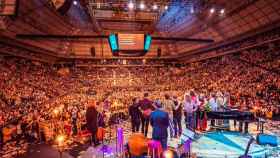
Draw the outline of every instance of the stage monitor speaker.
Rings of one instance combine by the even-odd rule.
[[[157,57],[161,57],[161,48],[158,48],[157,51]]]
[[[265,145],[278,146],[277,137],[272,135],[264,134],[260,134],[258,135],[257,136],[257,143],[260,145]]]
[[[95,47],[91,47],[90,51],[92,56],[95,57],[96,53],[95,55]]]

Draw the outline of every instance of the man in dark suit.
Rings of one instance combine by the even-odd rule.
[[[138,98],[133,98],[132,102],[133,102],[131,106],[129,108],[129,114],[131,118],[132,132],[139,132],[140,125],[141,119],[141,113],[139,109],[139,105],[137,99]]]
[[[95,103],[96,102],[92,101],[88,104],[88,107],[86,111],[86,117],[87,125],[87,129],[91,132],[92,136],[92,140],[95,146],[97,146],[99,144],[97,138],[98,122],[97,118],[98,114],[98,112],[95,107]]]
[[[150,118],[151,124],[153,128],[152,135],[152,139],[155,140],[160,141],[163,148],[163,149],[167,149],[167,143],[168,133],[168,129],[167,131],[169,124],[169,117],[168,113],[163,110],[162,107],[162,102],[161,104],[160,100],[157,100],[156,99],[155,104],[157,108],[153,113],[152,111]]]
[[[149,94],[148,93],[144,93],[144,99],[139,102],[139,108],[142,114],[141,115],[141,130],[144,135],[147,136],[148,132],[149,122],[150,118],[150,114],[154,109],[152,101],[149,99],[148,98]]]

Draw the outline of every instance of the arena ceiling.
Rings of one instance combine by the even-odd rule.
[[[78,39],[67,39],[43,38],[39,39],[29,38],[20,38],[16,35],[22,34],[29,35],[75,35],[90,35],[94,36],[105,35],[115,32],[144,33],[148,33],[153,36],[182,38],[213,39],[215,43],[204,43],[187,41],[153,41],[151,48],[145,57],[156,57],[159,49],[163,58],[177,58],[209,45],[214,45],[223,41],[227,41],[261,28],[269,26],[280,20],[280,1],[276,0],[168,0],[62,0],[29,0],[25,2],[14,0],[0,0],[0,24],[1,34],[0,43],[0,52],[4,54],[9,54],[40,59],[51,60],[58,58],[92,58],[90,48],[95,47],[95,58],[111,58],[112,54],[107,40],[102,38]],[[14,4],[17,11],[10,15],[5,13],[13,11],[4,8],[11,5]],[[129,9],[129,3],[133,3],[133,9]],[[138,8],[141,3],[145,4],[143,8]]]

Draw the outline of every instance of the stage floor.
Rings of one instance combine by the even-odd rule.
[[[251,123],[249,127],[249,131],[250,135],[245,135],[238,132],[216,132],[197,133],[195,141],[193,141],[191,149],[192,153],[194,153],[200,158],[236,158],[244,153],[248,142],[251,136],[256,136],[257,132],[255,123]],[[101,146],[96,148],[90,147],[87,145],[77,144],[68,150],[63,153],[63,158],[102,158]],[[41,145],[30,145],[26,154],[22,156],[17,156],[17,158],[59,158],[59,153],[49,145]],[[268,154],[268,158],[280,158],[280,147],[274,149],[267,147],[253,144],[250,149],[249,153],[255,158],[265,158],[265,155]],[[188,132],[186,128],[183,128],[183,135],[177,139],[173,138],[168,140],[168,145],[173,148],[177,148],[187,138],[184,136]],[[265,133],[280,136],[276,132],[280,132],[280,131],[276,129],[280,127],[274,122],[274,129],[271,125],[265,127]],[[124,128],[125,141],[132,134],[130,131],[130,122],[124,122],[118,126],[120,126]],[[115,153],[115,142],[113,137],[112,142],[105,142],[111,149],[111,154],[107,154],[106,157],[115,158],[115,155],[111,155]],[[151,133],[152,129],[150,127],[148,137],[151,137]],[[275,152],[274,156],[271,156],[271,152]],[[231,128],[232,126],[232,122],[231,120]],[[279,153],[277,157],[276,153]],[[280,126],[280,122],[278,122]]]

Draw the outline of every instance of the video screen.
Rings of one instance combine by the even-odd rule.
[[[0,0],[0,16],[8,16],[15,15],[16,13],[16,9],[17,1],[15,0]]]
[[[145,35],[143,34],[120,34],[122,33],[118,34],[118,42],[119,50],[143,50],[144,48],[144,39]]]

